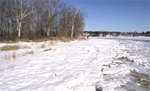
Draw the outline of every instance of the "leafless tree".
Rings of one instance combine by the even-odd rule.
[[[34,12],[34,8],[33,5],[31,10],[29,10],[30,4],[30,2],[25,0],[14,0],[15,6],[16,20],[17,25],[16,23],[17,26],[18,36],[19,39],[21,36],[21,30],[22,24],[26,22],[24,19],[29,15],[33,13]],[[25,5],[26,4],[28,5]]]
[[[75,21],[78,11],[78,8],[71,8],[71,12],[72,24],[71,34],[71,38],[73,38],[74,33]]]
[[[9,36],[9,38],[24,38],[29,39],[47,37],[54,37],[52,36],[59,37],[72,37],[70,38],[76,37],[83,31],[84,23],[84,13],[80,12],[80,9],[77,8],[71,5],[64,4],[58,0],[0,0],[0,35],[7,36]]]

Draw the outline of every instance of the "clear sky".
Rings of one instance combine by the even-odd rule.
[[[146,31],[150,31],[150,0],[63,0],[68,3],[72,2],[70,3],[80,8],[81,10],[85,12],[87,17],[85,19],[85,31],[113,31],[128,32],[135,31],[139,32]]]

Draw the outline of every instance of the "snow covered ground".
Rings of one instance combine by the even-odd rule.
[[[90,38],[90,39],[82,41],[63,42],[51,43],[51,41],[41,42],[23,42],[7,44],[3,43],[0,44],[0,47],[7,45],[14,45],[16,44],[22,46],[28,46],[31,48],[8,51],[0,51],[0,91],[97,91],[113,91],[149,91],[149,83],[143,83],[144,80],[149,81],[150,69],[150,64],[148,60],[150,59],[149,55],[150,49],[150,42],[143,43],[139,41],[125,40],[106,39],[98,38]],[[15,57],[12,55],[15,54]]]

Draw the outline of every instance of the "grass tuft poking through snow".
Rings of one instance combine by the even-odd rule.
[[[50,44],[53,45],[55,44],[55,41],[50,41]]]
[[[116,59],[120,60],[123,60],[127,58],[128,57],[120,57]]]
[[[10,61],[10,56],[11,58],[10,53],[6,54],[5,55],[5,60]]]
[[[50,48],[48,49],[42,50],[45,51],[51,51],[53,49]]]
[[[141,79],[141,81],[137,82],[144,85],[150,85],[150,80],[148,79]]]
[[[18,45],[7,45],[0,48],[1,51],[5,51],[16,50],[21,49],[22,48]]]
[[[14,51],[12,54],[13,59],[16,59],[16,53]]]
[[[34,54],[34,51],[32,50],[30,51],[25,52],[21,55],[24,56],[26,56],[28,54]]]
[[[67,38],[61,38],[59,39],[63,42],[69,42],[74,40],[75,39]]]
[[[26,49],[30,48],[30,47],[26,45],[22,46],[18,45],[6,45],[0,48],[1,51],[5,51],[16,50],[21,49]]]
[[[47,45],[43,44],[42,43],[41,48],[45,48],[46,46]]]
[[[24,49],[30,49],[30,46],[25,45],[20,48]]]
[[[86,40],[86,38],[82,37],[81,38],[77,38],[78,41]]]

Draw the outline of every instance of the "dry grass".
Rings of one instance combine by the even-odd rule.
[[[74,38],[66,37],[51,37],[50,40],[55,40],[55,41],[59,40],[63,42],[68,42],[76,40]]]
[[[104,64],[101,66],[109,66],[109,64]]]
[[[143,74],[136,72],[136,70],[132,70],[134,71],[131,71],[131,76],[132,76],[138,79],[142,79],[141,80],[137,82],[142,85],[149,91],[150,91],[150,80],[148,76],[149,75]]]
[[[7,56],[5,53],[5,59],[6,61],[10,61],[10,52]]]
[[[50,48],[48,49],[42,50],[45,51],[51,51],[53,49]]]
[[[1,51],[5,51],[16,50],[21,49],[22,48],[18,45],[7,45],[0,48]]]
[[[117,62],[113,62],[113,63],[118,64],[124,64],[121,62],[115,61]]]
[[[86,38],[82,37],[76,39],[79,41],[86,40]]]
[[[123,87],[127,87],[124,85],[120,85],[120,87],[125,88]]]
[[[101,74],[104,76],[110,76],[110,74]]]
[[[127,49],[123,49],[121,50],[127,53],[129,53],[131,52]]]
[[[136,73],[132,74],[134,73],[130,74],[134,77],[139,78],[147,78],[148,76],[144,74],[138,73]]]
[[[116,59],[120,60],[123,60],[127,58],[128,57],[120,57]]]
[[[41,42],[51,40],[59,41],[59,40],[63,42],[68,42],[76,40],[86,40],[86,38],[76,38],[64,37],[53,37],[49,38],[43,38],[35,40],[32,41],[37,42]]]
[[[41,48],[45,48],[46,46],[47,45],[43,44],[42,43]]]
[[[34,53],[33,49],[32,51],[25,52],[21,55],[24,56],[28,54],[34,54]]]
[[[17,43],[18,41],[31,42],[40,42],[52,40],[58,41],[57,40],[59,41],[60,40],[64,42],[68,42],[76,40],[84,40],[87,38],[81,37],[77,38],[63,37],[54,37],[46,38],[48,37],[44,37],[42,38],[36,38],[31,40],[31,39],[26,38],[20,39],[16,38],[12,40],[8,39],[1,40],[2,42],[7,43]]]
[[[51,37],[50,40],[55,40],[55,41],[60,39],[57,37]]]
[[[1,51],[8,51],[12,50],[25,49],[30,48],[30,47],[26,45],[22,46],[18,45],[6,45],[0,48]]]
[[[13,59],[16,59],[16,53],[14,51],[12,54]]]
[[[50,41],[50,44],[53,45],[57,42],[55,41]]]
[[[139,73],[135,70],[130,70],[131,74],[131,76],[142,79],[143,78],[147,78],[149,77],[145,74]]]
[[[34,54],[34,51],[33,50],[28,53],[29,54]]]
[[[142,79],[142,80],[137,83],[139,83],[143,85],[150,85],[150,80],[148,79]]]
[[[63,37],[59,39],[63,42],[67,42],[74,41],[74,39]]]
[[[135,70],[130,70],[131,74],[131,76],[135,77],[136,78],[141,80],[137,82],[142,85],[149,91],[150,91],[150,80],[148,76],[148,75],[140,73],[139,73]]]
[[[46,38],[41,38],[39,39],[34,39],[33,42],[39,42],[48,41],[50,39]]]
[[[24,49],[30,49],[30,46],[26,45],[25,45],[20,48]]]
[[[80,41],[85,40],[87,39],[85,38],[80,38],[82,37],[78,38],[71,38],[63,37],[59,39],[64,42],[68,42],[76,40]]]
[[[115,64],[124,64],[121,62],[115,62]]]

